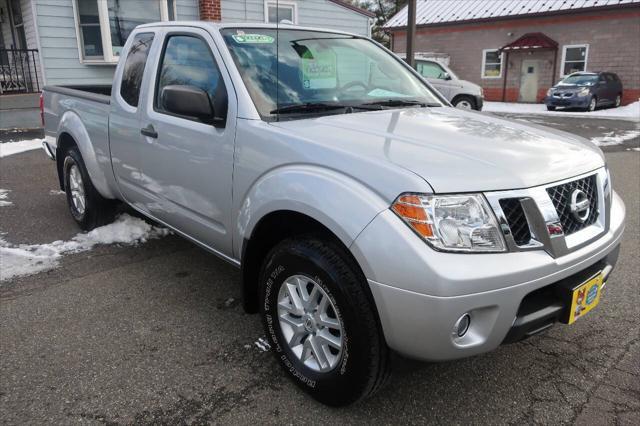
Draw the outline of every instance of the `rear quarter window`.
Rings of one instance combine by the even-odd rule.
[[[143,75],[148,56],[149,50],[153,41],[154,33],[140,33],[135,36],[128,53],[124,67],[120,90],[120,94],[126,103],[137,108],[138,105]]]

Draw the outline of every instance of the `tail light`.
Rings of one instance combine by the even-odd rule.
[[[44,117],[44,104],[43,93],[41,93],[39,99],[39,104],[41,123],[41,124],[44,129],[45,124]]]

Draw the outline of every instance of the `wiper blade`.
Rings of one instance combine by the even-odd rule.
[[[379,110],[381,107],[374,105],[355,105],[335,103],[313,102],[308,102],[306,103],[287,105],[270,111],[270,114],[302,113],[311,112],[327,111],[339,109],[345,109],[345,111],[350,112],[354,109],[373,110]]]
[[[388,100],[383,100],[371,102],[362,105],[368,106],[369,105],[373,106],[374,105],[392,107],[412,106],[429,107],[435,107],[440,106],[440,104],[432,103],[427,103],[422,101],[405,99],[386,99]]]

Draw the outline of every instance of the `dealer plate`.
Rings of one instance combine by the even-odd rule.
[[[600,272],[573,290],[572,297],[571,309],[568,324],[571,324],[581,317],[585,315],[598,305],[603,282],[603,277],[602,272]]]

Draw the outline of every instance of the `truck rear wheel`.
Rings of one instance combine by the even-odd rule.
[[[260,307],[266,333],[278,362],[295,383],[320,402],[335,406],[350,404],[375,392],[386,380],[389,370],[388,363],[389,351],[381,331],[372,298],[367,292],[365,278],[343,249],[333,242],[311,236],[287,239],[277,245],[267,256],[260,273]]]
[[[66,193],[67,202],[72,216],[82,230],[88,231],[100,226],[107,224],[113,221],[115,213],[116,205],[115,201],[103,198],[97,191],[93,185],[87,171],[81,155],[77,147],[72,147],[66,151],[63,163],[64,188]]]

